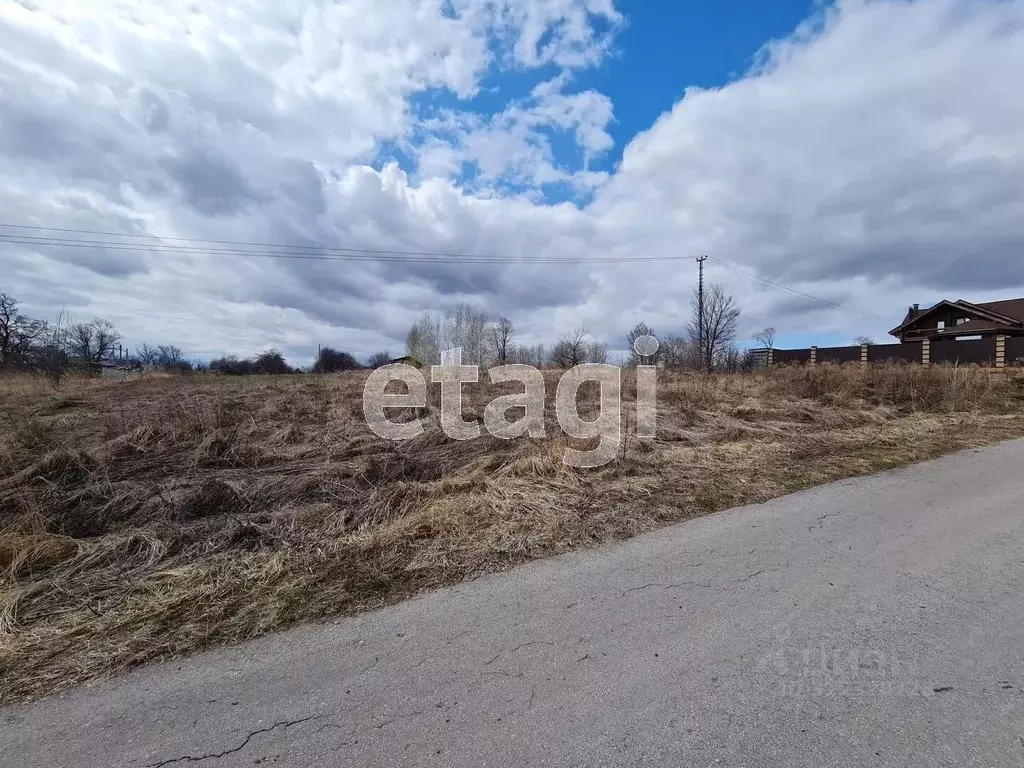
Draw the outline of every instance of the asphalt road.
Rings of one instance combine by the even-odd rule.
[[[0,712],[0,765],[22,767],[194,766],[558,766],[1024,766],[1024,440],[850,481],[680,524],[608,549],[555,558],[429,595],[371,614],[296,630],[176,663],[151,666],[101,686]]]

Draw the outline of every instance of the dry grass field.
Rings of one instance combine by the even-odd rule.
[[[1024,378],[980,370],[894,366],[780,368],[767,373],[726,375],[666,374],[659,376],[658,439],[627,438],[619,460],[600,469],[575,470],[560,462],[567,440],[553,423],[554,374],[549,374],[547,439],[451,441],[437,427],[436,392],[425,412],[426,433],[407,443],[390,443],[369,433],[363,422],[360,395],[365,374],[272,377],[154,376],[123,382],[69,380],[58,393],[29,376],[0,379],[0,701],[22,700],[104,676],[149,660],[173,657],[215,644],[235,642],[305,620],[381,606],[422,590],[555,553],[622,539],[664,524],[825,482],[1024,434]],[[467,385],[465,415],[480,417],[495,388]],[[624,423],[633,424],[627,402]]]

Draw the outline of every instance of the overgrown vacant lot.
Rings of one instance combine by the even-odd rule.
[[[272,377],[160,376],[124,382],[70,380],[56,394],[39,379],[14,376],[0,382],[0,701],[40,695],[145,662],[247,638],[303,620],[378,606],[427,588],[550,554],[620,539],[673,521],[982,443],[1024,434],[1024,380],[1013,374],[951,368],[823,366],[744,375],[660,374],[657,440],[644,442],[628,436],[620,460],[597,470],[573,470],[560,461],[568,441],[553,422],[554,374],[548,374],[547,439],[449,441],[438,429],[436,391],[424,413],[425,434],[403,444],[372,436],[363,423],[360,396],[365,374]],[[480,416],[496,388],[467,385],[466,417]],[[623,421],[632,430],[633,416],[627,401]]]

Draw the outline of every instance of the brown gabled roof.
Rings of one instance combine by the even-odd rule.
[[[909,312],[898,326],[889,332],[892,335],[898,335],[906,325],[916,321],[940,307],[947,306],[959,307],[978,316],[960,325],[944,329],[943,333],[955,332],[957,334],[996,330],[1009,326],[1020,327],[1024,324],[1024,298],[990,302],[972,303],[962,299],[954,301],[942,300],[928,308],[914,313]]]
[[[909,312],[897,327],[889,331],[889,335],[898,335],[906,325],[919,319],[933,311],[945,305],[952,306],[956,304],[947,300],[940,300],[940,301],[925,309],[914,312]]]
[[[996,313],[1010,319],[1015,320],[1019,323],[1024,323],[1024,298],[1013,299],[981,303],[974,305]]]
[[[398,364],[406,364],[410,363],[419,367],[424,367],[423,363],[418,359],[410,355],[404,355],[397,358],[388,360],[387,365]]]

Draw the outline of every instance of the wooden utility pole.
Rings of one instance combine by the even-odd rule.
[[[708,257],[704,255],[696,258],[698,265],[699,274],[698,291],[698,340],[699,370],[705,369],[704,310],[703,270],[704,262]]]

